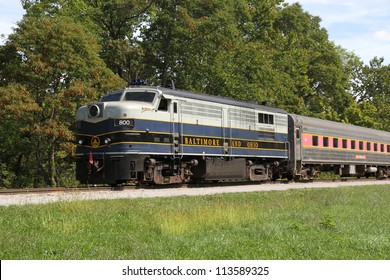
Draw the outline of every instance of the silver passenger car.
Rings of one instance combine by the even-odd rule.
[[[351,176],[364,177],[375,176],[379,178],[390,176],[390,133],[386,132],[342,123],[302,116],[291,114],[289,116],[289,140],[291,147],[290,152],[289,177],[311,179],[315,177],[322,171],[332,171],[343,176]]]

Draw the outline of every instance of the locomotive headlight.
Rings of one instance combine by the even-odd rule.
[[[95,118],[99,116],[100,112],[100,109],[98,105],[94,104],[95,105],[91,105],[88,110],[88,113],[91,118]]]
[[[83,145],[84,143],[84,139],[79,139],[78,142],[79,145]]]
[[[108,136],[106,139],[105,137],[104,143],[107,145],[109,145],[112,141]]]

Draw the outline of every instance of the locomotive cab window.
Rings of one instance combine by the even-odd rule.
[[[162,97],[160,101],[160,103],[158,109],[160,111],[168,111],[168,107],[170,102],[169,101],[169,100],[163,97]]]

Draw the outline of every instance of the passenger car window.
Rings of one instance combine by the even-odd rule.
[[[323,140],[323,146],[325,147],[329,147],[329,138],[328,137],[324,137]]]
[[[333,138],[333,146],[334,148],[338,148],[338,138]]]
[[[298,129],[296,129],[296,139],[300,139],[300,130]]]
[[[347,139],[343,139],[342,142],[342,148],[346,149],[348,147],[348,143],[347,145],[348,141]]]
[[[312,138],[313,146],[318,146],[319,145],[318,136],[313,136]]]

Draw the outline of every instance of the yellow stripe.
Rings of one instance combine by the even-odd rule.
[[[82,134],[76,133],[77,136],[82,136],[93,137],[95,136],[100,137],[105,135],[121,133],[148,133],[153,134],[153,133],[157,134],[172,135],[172,133],[162,132],[146,132],[145,130],[139,131],[141,130],[116,130],[118,131],[113,131],[101,134],[93,135],[86,134]]]
[[[124,144],[141,144],[158,145],[164,145],[169,146],[173,144],[171,143],[167,143],[149,142],[115,142],[117,143],[113,143],[109,144],[109,146]],[[79,147],[82,147],[95,148],[89,145],[78,145],[80,144],[76,145]],[[108,146],[108,145],[101,145],[97,147],[96,148],[96,149]]]

